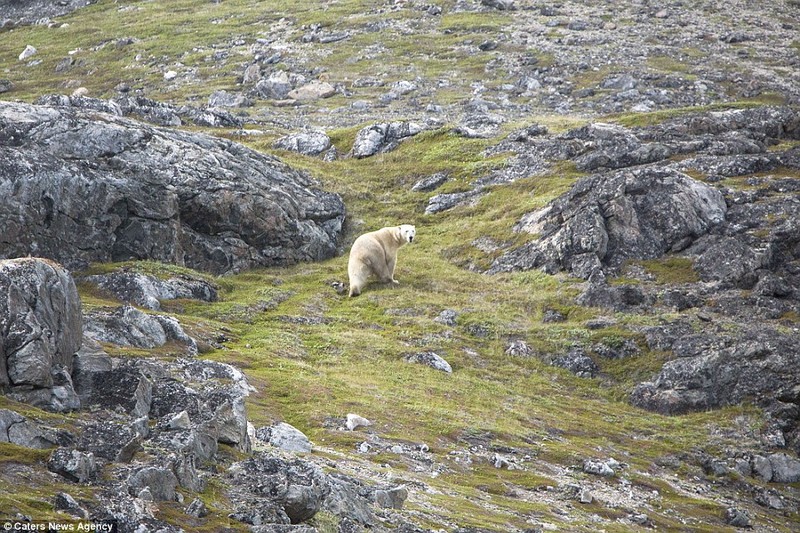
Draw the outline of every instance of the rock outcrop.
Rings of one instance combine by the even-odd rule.
[[[569,192],[545,208],[525,216],[516,229],[540,235],[538,240],[499,259],[490,269],[490,273],[513,270],[526,270],[540,267],[551,273],[566,270],[579,277],[588,278],[594,271],[609,267],[616,270],[627,259],[648,259],[658,257],[670,251],[680,251],[715,225],[723,221],[727,208],[722,194],[716,189],[677,171],[666,169],[645,168],[592,176],[578,181]]]
[[[0,389],[7,389],[11,397],[53,410],[71,410],[80,407],[80,401],[72,385],[73,356],[80,349],[82,341],[81,304],[74,281],[61,266],[46,260],[26,258],[0,261]]]
[[[92,417],[76,417],[69,430],[51,428],[10,409],[0,409],[0,442],[38,449],[52,449],[46,465],[49,472],[71,483],[96,486],[92,503],[77,500],[67,493],[58,495],[58,505],[78,518],[115,521],[123,532],[139,531],[143,524],[158,530],[176,530],[156,516],[152,503],[182,501],[185,493],[201,493],[213,478],[230,502],[230,517],[265,531],[305,523],[324,508],[345,521],[371,526],[377,524],[374,509],[401,507],[409,492],[402,486],[368,487],[346,476],[331,477],[312,461],[282,458],[274,453],[311,452],[311,444],[301,432],[284,423],[257,433],[248,420],[245,399],[253,390],[242,372],[227,364],[182,357],[166,360],[110,357],[92,337],[107,343],[150,348],[181,328],[174,317],[146,314],[128,305],[109,316],[95,311],[88,314],[86,337],[82,334],[81,307],[74,281],[66,270],[49,260],[25,258],[0,262],[0,392],[51,410],[91,409]],[[220,456],[221,446],[240,454],[234,464]],[[193,501],[186,512],[194,516],[209,513]],[[275,446],[268,451],[253,452],[254,441]]]
[[[716,264],[721,249],[729,249],[729,255],[749,262],[721,270],[700,260],[698,266],[706,278],[740,280],[746,270],[756,270],[769,262],[769,258],[745,245],[729,246],[715,238],[701,239],[713,229],[721,227],[730,209],[738,213],[737,204],[752,203],[742,199],[727,202],[721,190],[713,185],[716,176],[734,176],[796,165],[795,151],[769,152],[767,148],[783,139],[800,139],[800,114],[791,108],[777,107],[697,114],[670,120],[657,126],[633,129],[610,124],[594,123],[552,138],[524,137],[516,150],[524,151],[526,145],[553,161],[572,160],[578,169],[597,172],[578,181],[569,191],[543,209],[525,215],[514,229],[538,235],[532,243],[504,254],[494,262],[488,273],[541,268],[550,273],[564,271],[587,280],[596,271],[605,269],[615,273],[626,260],[657,258],[669,252],[681,252],[697,242],[693,252],[699,255],[710,249],[709,258]],[[686,171],[701,172],[710,175],[705,183],[691,178]],[[672,165],[665,161],[674,154],[686,158]]]
[[[344,206],[338,195],[322,192],[310,178],[277,160],[231,142],[202,135],[149,127],[124,118],[68,107],[53,107],[4,102],[0,106],[0,186],[6,215],[0,214],[0,221],[5,229],[0,241],[4,257],[34,255],[52,258],[74,269],[92,262],[150,259],[171,262],[218,274],[264,265],[279,265],[334,256],[344,217]]]

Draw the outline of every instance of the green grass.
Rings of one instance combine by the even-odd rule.
[[[256,428],[282,419],[303,430],[320,449],[318,457],[346,458],[384,477],[388,464],[396,478],[432,487],[430,492],[414,489],[407,516],[428,527],[473,526],[505,531],[543,521],[564,526],[564,517],[535,498],[518,495],[559,484],[553,469],[576,469],[584,459],[615,457],[631,465],[612,484],[624,476],[640,485],[651,484],[662,497],[652,509],[643,509],[661,529],[723,530],[720,505],[685,493],[649,475],[657,458],[699,449],[716,454],[739,443],[723,429],[734,428],[741,417],[758,421],[761,411],[747,406],[666,418],[628,405],[631,387],[657,373],[669,354],[648,350],[634,329],[659,322],[660,316],[615,314],[616,326],[591,332],[584,323],[605,313],[574,304],[581,289],[576,280],[537,271],[489,276],[481,274],[501,252],[526,244],[536,237],[511,231],[522,215],[547,205],[583,176],[571,163],[557,163],[545,173],[487,189],[478,202],[435,215],[423,214],[432,193],[411,192],[411,186],[422,177],[445,171],[450,180],[435,193],[469,191],[476,180],[509,164],[509,154],[485,155],[498,140],[464,139],[444,126],[403,141],[397,150],[365,159],[342,158],[332,162],[271,149],[279,130],[257,138],[221,134],[278,157],[319,179],[323,188],[342,194],[348,211],[341,256],[318,263],[257,270],[218,278],[151,261],[93,266],[86,274],[128,269],[162,278],[185,274],[201,277],[219,286],[220,301],[211,303],[182,300],[163,304],[201,344],[202,356],[241,367],[257,390],[248,399],[248,416]],[[17,88],[6,96],[30,101],[40,94],[67,90],[65,83],[76,79],[95,96],[110,97],[120,81],[143,89],[150,97],[182,103],[203,101],[214,89],[234,90],[245,60],[237,55],[258,38],[273,35],[296,43],[304,53],[285,59],[300,69],[319,68],[332,81],[346,84],[376,70],[391,80],[421,77],[449,79],[453,86],[436,92],[437,102],[458,102],[467,97],[460,86],[484,79],[487,62],[503,51],[464,56],[463,50],[505,30],[514,14],[449,12],[438,18],[405,21],[414,32],[383,31],[382,46],[365,53],[375,36],[356,35],[325,47],[297,42],[313,23],[332,33],[370,25],[400,14],[377,10],[384,4],[367,1],[270,2],[270,10],[255,0],[228,0],[221,2],[100,1],[60,20],[66,27],[33,26],[0,32],[0,65]],[[346,281],[347,250],[358,233],[403,222],[417,224],[417,241],[399,251],[396,288],[373,284],[355,299],[338,294],[331,284]],[[40,516],[53,516],[51,496],[57,488],[42,466],[49,453],[0,444],[0,509]],[[353,452],[366,433],[338,431],[330,422],[355,412],[375,422],[369,430],[388,442],[426,443],[443,473],[437,477],[415,470],[408,458],[387,453],[361,457]],[[542,362],[547,356],[600,342],[612,345],[631,339],[642,351],[629,359],[600,361],[601,376],[584,380]],[[450,453],[468,450],[467,435],[489,435],[489,445],[522,450],[531,456],[519,470],[495,469],[482,457],[469,467],[455,463]],[[662,285],[698,281],[689,259],[669,257],[638,263]],[[228,502],[221,482],[213,480],[201,497],[213,514],[207,521],[184,525],[199,531],[241,526],[227,518]],[[693,112],[755,106],[757,102],[740,103],[612,116],[612,120],[629,127],[650,125]],[[502,134],[538,121],[555,134],[586,123],[586,118],[547,115],[525,117],[503,126]],[[569,510],[576,516],[571,531],[595,531],[592,514],[616,521],[623,511],[594,504]],[[403,361],[405,354],[432,350],[451,362],[452,375]],[[74,422],[71,416],[47,414],[0,397],[0,405],[57,426]],[[170,358],[180,355],[180,347],[170,345],[154,351],[106,347],[113,356]],[[120,305],[86,284],[79,285],[84,309],[105,309]],[[328,132],[339,153],[347,154],[362,123]],[[41,64],[30,67],[17,62],[21,41],[38,47]],[[163,84],[163,71],[171,69],[197,72],[192,83]],[[576,80],[577,88],[595,86],[614,72],[603,67]],[[183,525],[187,519],[178,504],[165,504],[158,509],[161,518]],[[681,72],[685,64],[663,57],[649,59],[649,67],[665,72]],[[20,480],[6,473],[20,464],[34,490],[19,496],[13,489]],[[509,341],[522,338],[535,353],[528,358],[505,354]],[[213,61],[214,46],[239,40],[226,61]],[[314,523],[322,531],[336,531],[337,519],[320,513]],[[55,73],[55,65],[73,49],[76,63],[67,73]],[[441,310],[456,310],[457,324],[451,328],[435,321]],[[546,308],[565,314],[565,322],[542,323]],[[496,252],[482,251],[475,243],[480,238],[496,244]],[[207,339],[226,337],[225,349],[213,349]],[[389,90],[384,87],[358,89],[372,97]],[[121,48],[114,41],[123,35],[137,40]],[[543,67],[555,59],[533,50]],[[625,531],[621,524],[607,523],[607,531]],[[254,116],[263,111],[264,102],[246,112]],[[694,522],[682,525],[673,510]],[[796,312],[783,318],[796,323]]]
[[[363,222],[350,228],[344,238],[346,246],[359,232],[404,220],[417,223],[417,240],[399,251],[396,287],[370,285],[358,299],[337,294],[331,282],[346,282],[346,255],[314,264],[255,270],[214,280],[221,286],[219,303],[179,302],[179,320],[199,332],[227,331],[226,350],[211,350],[205,357],[242,367],[257,391],[248,398],[248,416],[257,428],[283,419],[302,430],[319,446],[348,456],[364,438],[362,432],[339,432],[327,422],[353,412],[374,421],[370,430],[390,441],[426,443],[438,461],[451,464],[448,453],[465,449],[461,436],[466,431],[492,434],[492,444],[532,450],[537,460],[572,469],[588,457],[625,457],[632,468],[646,471],[659,456],[708,445],[708,428],[733,419],[741,409],[668,418],[632,408],[626,398],[634,383],[651,378],[665,359],[665,354],[646,351],[629,360],[599,361],[605,377],[589,381],[548,366],[537,357],[511,357],[504,353],[510,339],[524,338],[538,355],[558,353],[575,344],[611,343],[635,337],[624,325],[645,319],[619,315],[619,327],[592,333],[582,324],[597,312],[574,305],[578,289],[570,278],[533,272],[488,276],[460,268],[455,248],[466,248],[479,236],[517,244],[532,237],[513,234],[510,229],[523,213],[543,206],[581,176],[572,167],[561,165],[546,175],[522,179],[509,186],[491,188],[478,204],[435,216],[421,214],[428,195],[409,191],[419,177],[443,170],[451,173],[453,191],[505,162],[503,156],[484,158],[485,141],[464,141],[441,129],[405,141],[396,151],[372,158],[328,163],[295,154],[282,154],[293,166],[307,170],[345,198],[351,219]],[[430,507],[454,524],[503,529],[524,526],[526,516],[550,516],[547,507],[510,496],[517,492],[556,482],[534,460],[521,471],[499,470],[480,464],[423,480],[437,487],[439,495],[416,494],[422,501],[408,504],[425,518]],[[688,281],[692,269],[680,257],[641,263],[663,282]],[[404,354],[431,349],[449,361],[455,372],[448,374],[403,361]],[[413,480],[417,476],[402,457],[382,453],[365,459],[378,471],[386,464],[399,474]],[[705,503],[667,493],[684,510],[706,516]],[[176,269],[152,263],[122,265],[164,277]],[[565,323],[542,324],[543,309],[558,309],[568,317]],[[446,308],[460,313],[452,329],[433,320]],[[352,142],[355,129],[334,133],[334,142],[345,151]],[[473,510],[484,507],[491,497],[493,512],[476,515]],[[659,524],[674,525],[672,518],[656,513]],[[108,304],[88,294],[88,305]],[[588,509],[580,529],[589,530]],[[267,142],[254,147],[270,151]]]
[[[656,284],[678,284],[695,283],[700,281],[699,274],[694,270],[692,258],[668,255],[661,258],[649,260],[637,261],[636,263],[642,266],[646,272],[654,276]]]

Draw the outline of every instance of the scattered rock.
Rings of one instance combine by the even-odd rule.
[[[121,346],[129,346],[148,349],[162,346],[171,340],[186,344],[190,355],[196,355],[197,349],[196,342],[185,333],[176,319],[162,315],[150,315],[130,306],[122,306],[110,313],[102,312],[89,313],[85,316],[84,325],[85,333],[96,341],[112,343]]]
[[[455,207],[469,204],[481,197],[482,193],[478,190],[472,190],[463,192],[455,193],[439,194],[434,196],[429,199],[428,205],[425,210],[425,214],[434,214],[451,209]]]
[[[800,346],[796,335],[782,333],[771,328],[761,327],[745,327],[740,333],[720,335],[714,332],[690,335],[680,338],[671,345],[678,358],[666,363],[654,381],[641,383],[634,388],[630,399],[634,405],[666,414],[674,414],[735,404],[747,397],[762,405],[770,404],[777,397],[793,397],[793,391],[800,385],[797,374],[790,370],[799,364]]]
[[[129,476],[127,480],[130,494],[136,497],[142,497],[141,495],[144,490],[148,490],[152,501],[176,501],[176,489],[178,485],[178,481],[172,471],[164,468],[149,466],[136,471]]]
[[[201,499],[195,497],[186,509],[185,511],[187,515],[197,518],[203,518],[209,515],[209,510]]]
[[[292,151],[307,155],[313,156],[321,154],[327,150],[332,146],[331,140],[324,132],[318,131],[307,132],[299,133],[283,137],[277,140],[273,145],[274,148]]]
[[[515,10],[515,4],[514,0],[481,0],[481,4],[488,7],[503,11],[511,10]]]
[[[0,323],[5,324],[0,336],[0,387],[10,387],[11,396],[54,411],[67,411],[80,407],[80,400],[74,390],[71,378],[74,354],[80,349],[82,339],[81,304],[73,279],[63,267],[48,260],[28,258],[0,261]]]
[[[98,476],[99,468],[92,453],[88,453],[66,448],[57,448],[51,455],[48,461],[47,466],[50,471],[56,473],[69,480],[80,483],[86,483],[92,481]]]
[[[310,519],[320,510],[331,489],[328,480],[319,467],[296,460],[289,462],[257,452],[254,456],[231,466],[229,473],[233,481],[239,504],[234,516],[241,521],[251,524],[288,523],[297,524]],[[249,492],[251,487],[258,492]]]
[[[407,362],[425,365],[437,370],[448,373],[452,373],[452,367],[448,362],[436,353],[428,351],[429,352],[422,352],[411,354],[404,356],[404,360]]]
[[[54,510],[63,511],[74,517],[85,520],[89,518],[89,514],[69,493],[59,492],[54,496],[53,504]]]
[[[215,91],[209,98],[208,105],[213,108],[218,107],[247,107],[252,106],[252,101],[245,96],[239,93],[229,93],[223,90]]]
[[[446,172],[439,172],[418,181],[412,186],[411,190],[415,192],[428,192],[436,189],[446,182],[449,176]]]
[[[703,235],[713,226],[723,221],[727,210],[725,200],[719,191],[676,171],[646,167],[638,167],[623,172],[590,176],[579,180],[570,191],[545,208],[525,216],[518,226],[518,230],[541,235],[536,241],[506,254],[495,261],[488,273],[541,268],[548,272],[565,270],[585,279],[598,269],[620,267],[625,260],[656,258],[673,249],[687,238]]]
[[[191,421],[188,413],[185,410],[170,417],[166,424],[168,429],[177,430],[185,430],[191,428]]]
[[[550,364],[567,370],[579,377],[588,378],[594,377],[600,370],[598,366],[582,348],[573,348],[567,353],[563,355],[553,357]]]
[[[532,350],[524,340],[517,339],[510,342],[505,350],[505,354],[510,356],[517,357],[529,357],[535,353],[533,349]]]
[[[5,196],[8,213],[21,213],[0,221],[6,229],[4,255],[24,256],[33,252],[79,267],[93,261],[107,262],[134,259],[150,259],[177,263],[218,274],[263,265],[276,265],[333,256],[344,217],[344,207],[339,196],[320,191],[309,178],[275,159],[227,141],[199,134],[158,129],[118,117],[85,112],[79,109],[0,102],[0,137],[14,140],[0,147],[0,168],[7,183],[16,182],[17,172],[25,173],[24,186]],[[178,161],[171,154],[182,154]]]
[[[217,285],[201,278],[187,275],[175,276],[165,280],[153,276],[135,272],[123,271],[119,271],[109,274],[94,275],[81,277],[80,281],[91,283],[121,301],[157,311],[161,308],[160,300],[193,299],[208,302],[218,301],[218,289]]]
[[[543,314],[542,321],[544,323],[557,323],[566,321],[566,316],[562,313],[558,311],[551,309],[546,309]]]
[[[336,94],[336,88],[327,82],[313,81],[309,83],[288,92],[287,96],[288,98],[300,101],[309,101],[324,98],[328,98]]]
[[[603,461],[588,460],[584,461],[583,472],[604,477],[613,477],[616,473],[615,468],[620,464],[613,460]]]
[[[455,327],[457,324],[458,313],[454,310],[446,309],[441,312],[434,320],[434,321],[450,327]]]
[[[292,83],[288,74],[284,71],[278,71],[273,73],[267,78],[262,78],[255,86],[254,91],[259,97],[278,100],[283,100],[287,98],[289,93],[292,89]]]
[[[91,384],[89,389],[86,393],[87,405],[94,405],[113,410],[120,409],[135,417],[146,416],[150,411],[153,390],[152,381],[132,364],[123,364],[107,371],[96,371],[91,374]]]
[[[375,491],[375,499],[378,506],[382,508],[397,509],[402,509],[404,503],[408,496],[408,491],[404,485],[387,489],[379,489]]]
[[[362,158],[393,150],[401,140],[418,134],[423,130],[422,126],[412,122],[393,122],[389,123],[381,123],[363,128],[358,132],[352,149],[352,156],[358,158]]]
[[[770,454],[768,458],[771,466],[772,474],[771,481],[778,483],[795,483],[800,481],[800,460],[783,453]]]
[[[725,510],[725,515],[724,517],[725,523],[731,526],[739,528],[751,528],[752,526],[751,520],[747,512],[737,508],[730,507]]]
[[[263,428],[257,432],[258,437],[271,445],[286,451],[291,452],[310,453],[312,450],[312,445],[307,436],[300,431],[289,424],[282,422],[268,428]]]

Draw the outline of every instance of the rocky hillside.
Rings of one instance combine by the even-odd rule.
[[[118,531],[356,532],[727,531],[791,532],[800,526],[800,2],[557,2],[506,0],[252,2],[248,0],[156,2],[0,0],[0,426],[0,521],[29,529],[41,523],[116,525]],[[347,251],[359,233],[399,223],[415,223],[418,238],[399,252],[396,287],[370,284],[359,298],[347,298]]]

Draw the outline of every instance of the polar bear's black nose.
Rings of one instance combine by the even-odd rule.
[[[409,239],[409,243],[413,242],[414,236],[409,236],[408,241]]]

